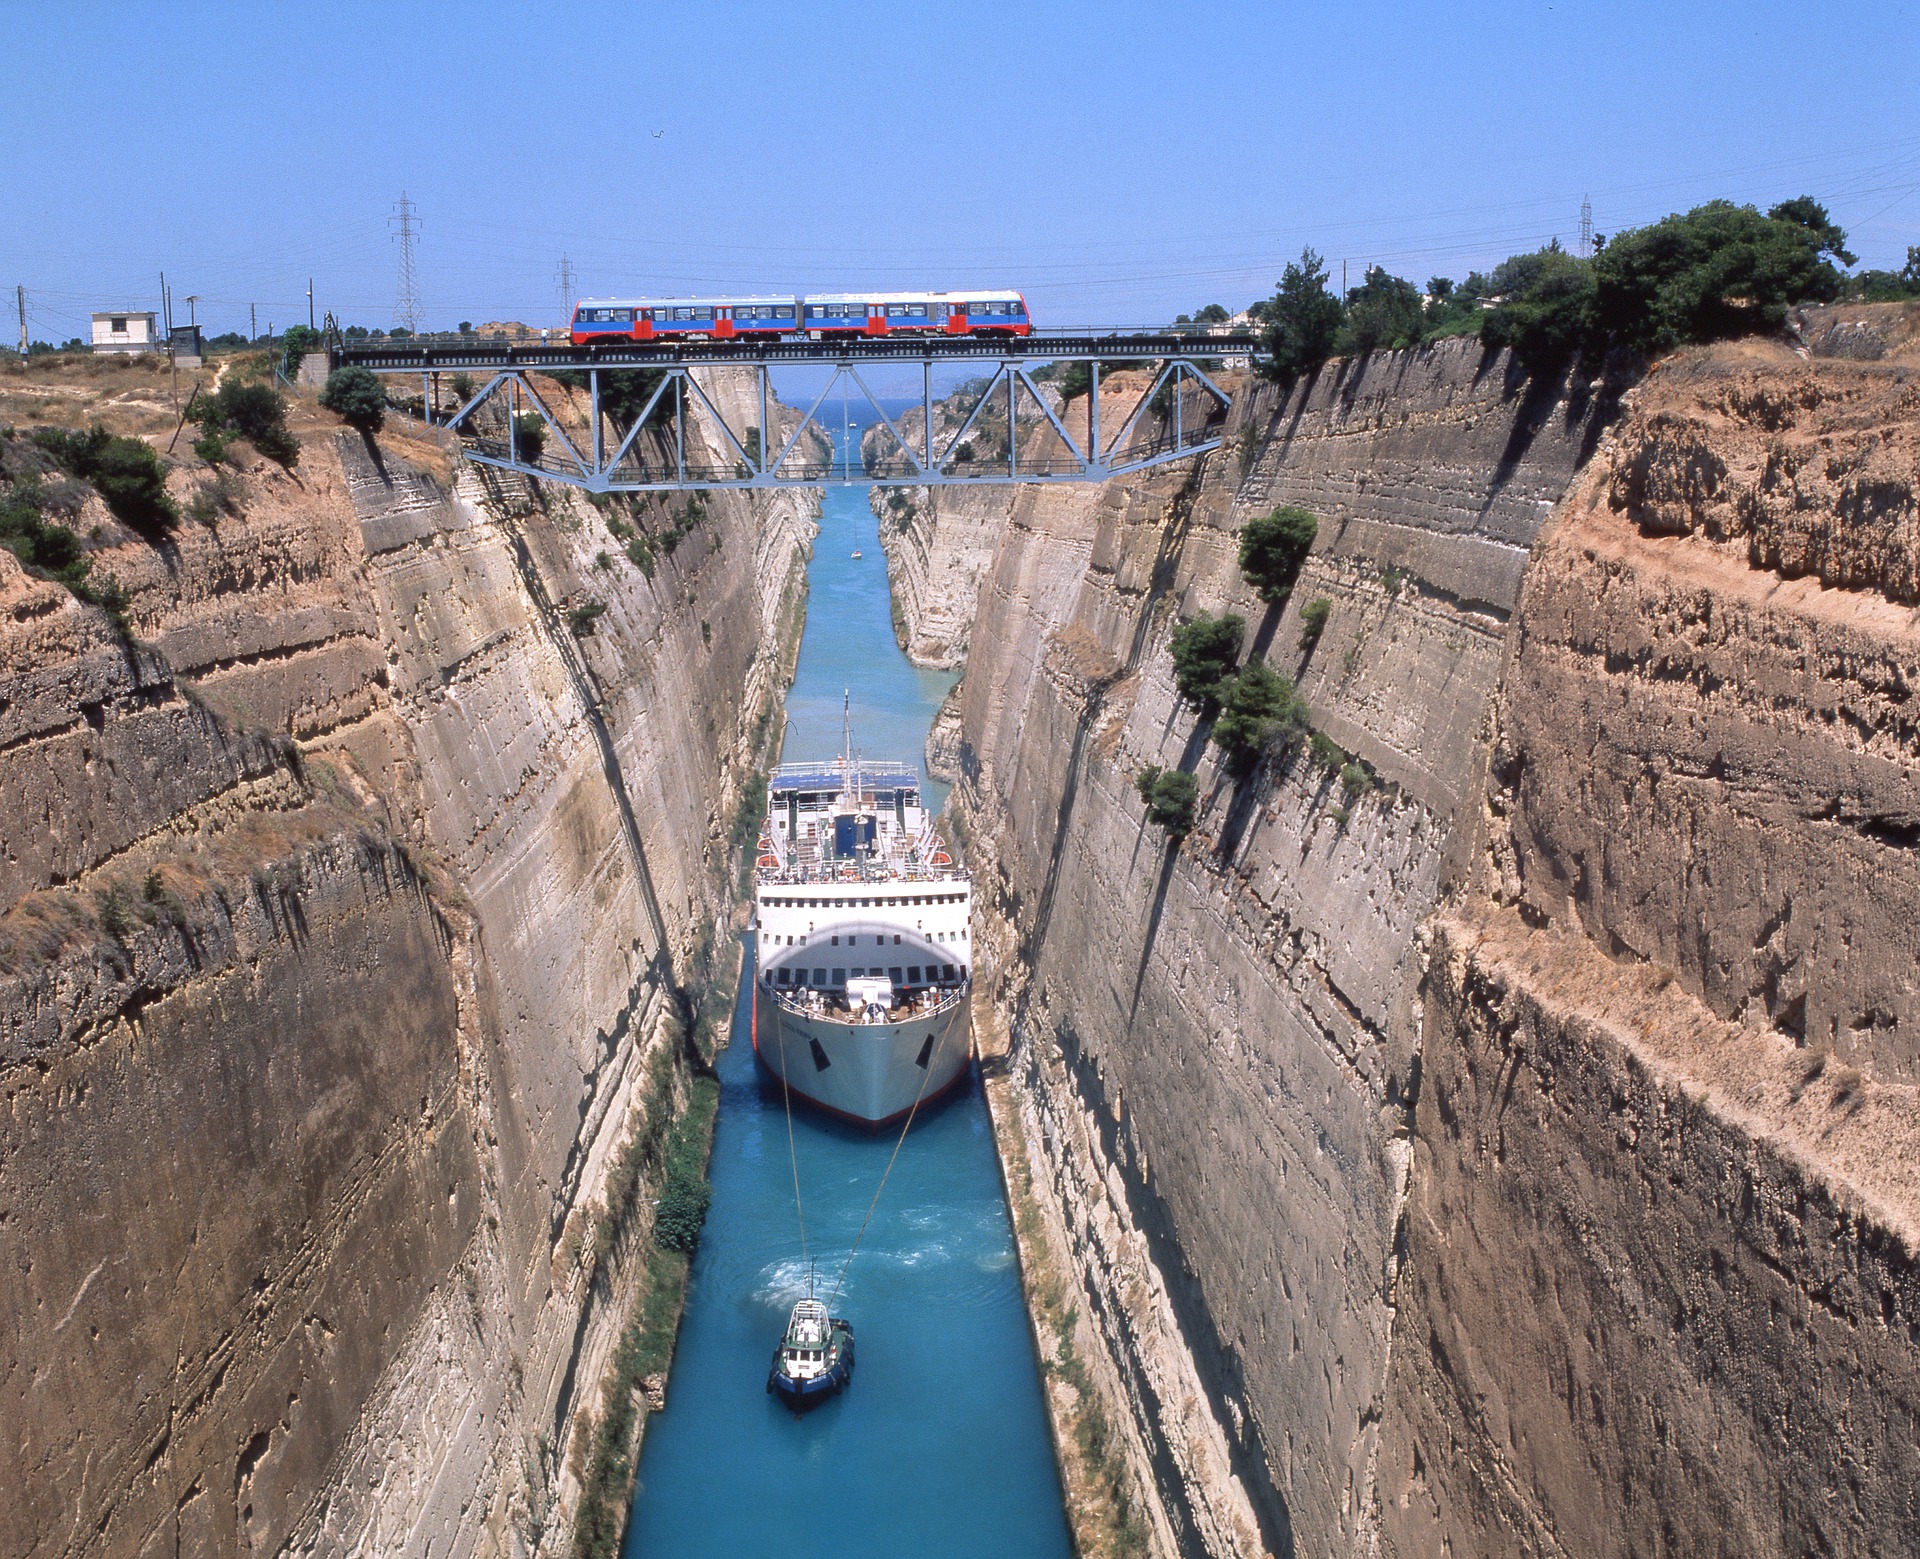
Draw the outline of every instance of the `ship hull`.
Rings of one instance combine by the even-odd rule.
[[[756,981],[752,1044],[761,1063],[796,1095],[813,1106],[852,1122],[877,1128],[896,1122],[964,1081],[971,1056],[970,1002],[963,1000],[949,1011],[896,1023],[851,1025],[798,1014],[788,1009]]]

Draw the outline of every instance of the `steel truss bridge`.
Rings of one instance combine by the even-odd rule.
[[[1222,356],[1247,356],[1249,339],[1165,335],[1037,335],[1014,339],[904,338],[585,346],[465,341],[333,345],[329,364],[421,381],[421,415],[463,437],[467,459],[598,493],[836,485],[937,486],[1102,481],[1201,455],[1220,446],[1229,396],[1212,380]],[[884,407],[865,376],[880,368],[920,370],[922,423],[911,435]],[[1143,365],[1153,371],[1116,428],[1103,427],[1098,393],[1102,369]],[[769,379],[781,368],[829,369],[829,378],[795,425],[785,423]],[[933,370],[958,365],[979,368],[962,390],[971,407],[961,425],[935,432]],[[1055,410],[1029,371],[1042,364],[1083,367],[1088,393]],[[713,389],[715,370],[753,375],[744,404],[758,409],[758,423],[736,428],[715,401],[743,402]],[[586,416],[568,431],[534,381],[537,375],[586,391]],[[862,452],[846,434],[854,401],[869,409],[891,442]],[[442,374],[485,380],[451,410],[438,391]],[[719,456],[689,444],[689,413],[696,412],[724,445]],[[840,441],[833,440],[832,409],[842,410]],[[539,437],[530,436],[529,413],[539,419]],[[632,417],[623,431],[615,411]]]

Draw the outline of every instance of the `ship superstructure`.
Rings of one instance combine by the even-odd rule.
[[[921,797],[919,770],[904,762],[860,762],[849,744],[840,757],[823,762],[782,764],[770,777],[768,811],[760,842],[756,886],[758,971],[755,986],[754,1045],[762,1061],[796,1094],[833,1113],[873,1126],[897,1119],[961,1079],[970,1056],[971,886],[967,872],[954,864]]]

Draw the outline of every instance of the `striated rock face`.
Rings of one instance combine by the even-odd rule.
[[[1920,410],[1910,366],[1798,361],[1782,349],[1750,343],[1664,364],[1639,390],[1614,450],[1590,471],[1540,544],[1510,645],[1481,872],[1435,928],[1394,1380],[1383,1437],[1384,1552],[1910,1554],[1920,1542],[1920,1261],[1912,844],[1920,827],[1920,746],[1906,703],[1920,672],[1920,628],[1908,603]]]
[[[678,988],[695,978],[728,891],[721,857],[736,795],[771,735],[797,635],[808,520],[797,504],[717,499],[650,579],[626,562],[595,511],[564,494],[432,477],[445,456],[398,433],[376,454],[354,436],[313,435],[293,476],[261,465],[242,482],[239,509],[153,550],[105,523],[96,569],[129,589],[132,645],[60,588],[29,579],[0,552],[0,781],[13,809],[0,831],[0,1310],[11,1328],[0,1356],[0,1525],[18,1554],[559,1552],[570,1520],[569,1442],[632,1298],[635,1234],[616,1229],[603,1261],[593,1238],[614,1149],[646,1107],[639,1082],[656,1054],[680,1054]],[[606,607],[578,641],[560,614],[590,599]]]
[[[1010,502],[1005,490],[980,486],[922,489],[873,489],[873,501],[887,564],[897,629],[907,656],[917,665],[946,670],[964,665],[969,647],[973,604],[1004,529]]]
[[[1086,1277],[1082,1343],[1112,1361],[1137,1466],[1167,1512],[1160,1542],[1182,1552],[1363,1552],[1372,1539],[1379,1424],[1385,1401],[1420,1049],[1418,929],[1463,861],[1504,632],[1536,529],[1600,437],[1612,404],[1597,388],[1527,382],[1472,343],[1331,367],[1285,400],[1266,385],[1239,391],[1221,450],[1199,470],[1088,491],[1042,489],[1018,497],[978,596],[961,704],[957,807],[979,875],[1034,1177]],[[1254,780],[1228,774],[1173,688],[1166,640],[1181,618],[1226,608],[1245,616],[1252,647],[1299,680],[1315,724],[1387,782],[1357,800],[1303,754]],[[1321,516],[1316,546],[1284,610],[1256,598],[1237,567],[1235,533],[1248,517],[1288,502]],[[1148,763],[1196,772],[1202,788],[1197,832],[1178,850],[1145,821],[1132,776]],[[1303,631],[1301,607],[1327,601],[1317,640]]]
[[[1920,436],[1910,314],[1831,312],[1801,322],[1821,357],[1755,342],[1681,354],[1634,388],[1623,415],[1600,386],[1519,382],[1468,345],[1337,367],[1287,402],[1242,390],[1221,452],[1195,479],[1018,498],[978,594],[959,712],[955,805],[981,879],[998,1005],[1008,1020],[1019,1176],[1080,1271],[1090,1386],[1119,1410],[1161,1551],[1425,1555],[1850,1554],[1920,1551],[1920,1166],[1913,847],[1920,834],[1920,751],[1908,705],[1919,675]],[[1172,689],[1166,639],[1179,619],[1226,608],[1246,616],[1252,649],[1297,679],[1315,726],[1380,782],[1351,790],[1305,752],[1235,777]],[[1319,514],[1317,542],[1284,609],[1251,597],[1233,559],[1233,530],[1280,502]],[[1201,782],[1196,831],[1176,849],[1146,821],[1131,779],[1146,764],[1188,770]]]

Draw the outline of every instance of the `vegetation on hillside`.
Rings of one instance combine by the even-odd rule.
[[[179,524],[179,511],[166,491],[166,469],[154,449],[139,439],[110,434],[97,423],[85,432],[54,428],[35,429],[31,439],[70,475],[92,485],[116,517],[151,541],[162,538]]]
[[[1251,521],[1239,532],[1238,561],[1245,577],[1255,586],[1262,599],[1273,604],[1286,600],[1317,534],[1317,518],[1305,509],[1286,505]]]
[[[225,460],[230,440],[243,437],[265,456],[288,468],[298,463],[299,444],[286,425],[286,402],[269,385],[245,383],[229,377],[214,394],[194,396],[188,415],[203,431],[194,444],[195,453],[212,465]]]
[[[1793,306],[1847,297],[1874,300],[1920,297],[1920,246],[1910,252],[1904,270],[1843,274],[1856,260],[1824,205],[1804,195],[1768,209],[1718,200],[1597,242],[1591,259],[1570,254],[1556,241],[1458,281],[1430,278],[1425,291],[1375,265],[1343,297],[1328,288],[1325,264],[1311,248],[1286,268],[1274,295],[1249,310],[1260,326],[1261,373],[1289,387],[1333,357],[1414,346],[1474,333],[1490,348],[1510,347],[1529,366],[1548,367],[1617,350],[1656,355],[1684,344],[1780,330]]]
[[[1170,643],[1176,686],[1181,696],[1208,711],[1218,703],[1220,690],[1233,669],[1245,631],[1245,619],[1232,613],[1216,618],[1202,612],[1175,630]]]
[[[1146,807],[1147,820],[1163,829],[1176,840],[1191,831],[1196,815],[1198,784],[1194,775],[1177,770],[1167,770],[1150,764],[1135,775],[1135,786]]]
[[[331,372],[318,398],[321,406],[336,413],[348,424],[367,434],[377,432],[383,425],[386,407],[385,392],[377,376],[367,369],[356,366],[343,366]]]

